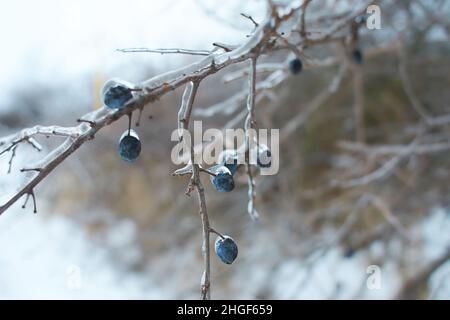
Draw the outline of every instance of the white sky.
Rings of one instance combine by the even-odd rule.
[[[143,54],[126,54],[115,52],[116,48],[131,47],[179,47],[203,49],[211,48],[210,44],[214,41],[236,43],[253,27],[238,14],[243,11],[260,18],[265,2],[256,0],[243,2],[235,0],[220,1],[200,0],[129,0],[125,1],[111,0],[86,0],[70,1],[44,0],[37,1],[27,0],[16,0],[12,1],[0,0],[0,39],[2,46],[0,64],[0,85],[2,89],[0,96],[1,102],[6,90],[21,81],[39,80],[39,82],[54,81],[62,77],[71,77],[90,72],[97,72],[109,77],[112,70],[120,70],[120,66],[132,66],[137,69],[144,62],[149,62],[163,69],[169,68],[173,61],[180,61],[178,57]],[[220,8],[219,12],[213,13],[231,21],[244,29],[240,30],[215,19],[206,12],[205,8]]]

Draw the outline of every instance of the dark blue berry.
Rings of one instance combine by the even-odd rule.
[[[102,94],[103,102],[107,108],[114,109],[120,109],[124,107],[133,97],[131,86],[126,83],[122,81],[113,79],[108,81],[103,87]]]
[[[130,162],[134,162],[138,157],[141,151],[141,144],[140,140],[138,136],[134,130],[126,130],[122,135],[120,139],[119,146],[119,153],[121,157],[124,161]]]
[[[297,58],[295,58],[289,62],[289,69],[291,73],[295,75],[300,73],[301,72],[303,68],[303,64],[301,60]]]
[[[352,58],[355,64],[361,65],[363,62],[363,54],[361,50],[357,49],[355,49],[352,53]]]
[[[348,247],[344,252],[344,258],[348,258],[348,259],[352,258],[355,254],[355,250],[352,247]]]
[[[257,159],[257,163],[258,167],[263,168],[270,168],[272,163],[272,155],[270,150],[267,146],[263,145],[261,145],[258,149]]]
[[[229,192],[233,190],[235,186],[233,177],[229,169],[226,167],[222,165],[217,165],[210,168],[209,169],[210,172],[215,174],[215,176],[211,176],[211,182],[217,191],[222,192]]]
[[[234,175],[238,169],[239,168],[237,151],[235,150],[227,149],[229,150],[224,150],[219,156],[219,163],[226,167],[230,170],[231,174]]]
[[[236,258],[238,254],[238,248],[235,242],[231,237],[227,236],[223,236],[223,238],[219,236],[216,240],[215,243],[215,251],[218,257],[219,257],[221,261],[227,264],[232,264],[233,262]]]
[[[355,18],[355,23],[361,25],[366,23],[368,18],[368,16],[366,15],[360,15]]]
[[[224,163],[223,165],[228,168],[231,174],[234,175],[237,171],[239,167],[238,161],[239,160],[235,159],[230,163]]]

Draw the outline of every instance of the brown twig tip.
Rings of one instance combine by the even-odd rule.
[[[140,126],[141,119],[143,111],[143,107],[139,108],[139,110],[138,117],[135,123],[135,126],[138,127]]]
[[[40,172],[43,170],[40,168],[24,168],[20,169],[20,172],[26,172],[33,171]]]
[[[81,118],[76,120],[78,121],[76,122],[81,123],[86,123],[90,125],[92,127],[96,127],[97,125],[98,124],[94,121],[83,119]]]
[[[31,195],[33,202],[33,213],[37,214],[37,209],[36,200],[35,196],[34,191],[33,191],[26,193],[26,198],[24,204],[22,205],[22,209],[25,209],[27,204],[30,197]]]
[[[190,197],[191,196],[191,192],[195,189],[195,182],[191,179],[185,191],[185,195]]]
[[[18,146],[19,145],[15,145],[12,149],[11,151],[11,155],[10,159],[8,163],[8,169],[7,174],[10,174],[11,173],[12,163],[14,158],[16,154],[16,150]]]
[[[259,24],[254,20],[252,16],[244,13],[241,13],[240,15],[245,18],[249,20],[254,24],[255,28],[259,26]]]
[[[222,49],[226,52],[229,52],[237,48],[237,46],[235,45],[230,45],[217,42],[213,42],[215,43],[212,43],[212,45],[218,48]]]

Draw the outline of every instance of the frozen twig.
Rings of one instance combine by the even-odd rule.
[[[18,146],[19,145],[15,145],[12,149],[11,151],[11,155],[10,159],[8,163],[8,170],[7,172],[8,174],[11,173],[12,163],[14,158],[16,154],[16,150]]]
[[[255,208],[255,200],[256,196],[255,185],[255,181],[252,172],[252,167],[250,161],[250,156],[253,151],[252,146],[256,137],[253,136],[254,132],[255,124],[255,106],[256,84],[256,69],[257,57],[250,58],[250,67],[248,81],[248,89],[247,112],[247,116],[245,122],[245,149],[247,154],[245,158],[246,162],[246,171],[248,178],[248,212],[252,219],[258,219],[258,214]]]
[[[247,60],[267,44],[281,22],[291,18],[299,7],[291,7],[279,14],[276,10],[267,17],[262,25],[258,27],[252,35],[240,46],[229,52],[216,52],[209,55],[202,60],[194,63],[183,68],[166,73],[147,80],[136,86],[136,97],[122,109],[114,111],[102,108],[85,115],[80,119],[96,122],[94,127],[84,122],[75,127],[36,127],[23,130],[17,134],[0,139],[0,155],[10,150],[17,144],[39,133],[48,136],[64,136],[68,139],[42,160],[41,165],[32,167],[40,168],[20,189],[0,206],[0,215],[24,195],[30,194],[41,181],[70,155],[86,142],[93,139],[96,133],[106,126],[131,113],[156,100],[171,91],[190,82],[198,82],[230,65]],[[272,27],[263,27],[268,25]]]
[[[247,19],[251,21],[255,27],[255,28],[259,26],[259,24],[254,20],[252,16],[244,13],[241,13],[241,17],[242,16]]]
[[[201,281],[201,300],[210,300],[210,227],[207,209],[204,189],[200,177],[200,167],[196,160],[194,146],[191,140],[190,142],[190,161],[192,168],[192,175],[190,184],[190,188],[192,187],[196,189],[199,203],[199,212],[202,224],[202,251],[204,263],[204,269]],[[189,121],[198,86],[198,83],[191,83],[188,84],[184,94],[178,116],[179,118],[179,124],[183,129],[188,130],[189,128]],[[191,137],[193,136],[191,131]]]
[[[207,56],[211,54],[212,53],[211,51],[203,50],[193,50],[189,49],[173,48],[162,48],[158,49],[142,48],[126,48],[122,49],[117,49],[117,51],[125,53],[158,53],[163,55],[164,54],[179,54],[190,55]]]

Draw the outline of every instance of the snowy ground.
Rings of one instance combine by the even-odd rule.
[[[167,286],[176,286],[176,281],[166,285],[153,283],[151,278],[152,272],[138,273],[124,272],[122,268],[112,263],[107,250],[95,244],[81,226],[62,216],[51,216],[45,213],[36,215],[16,209],[8,212],[0,219],[0,271],[0,299],[43,299],[47,298],[68,299],[92,299],[96,298],[113,299],[147,298],[151,299],[166,298],[179,298],[179,290]],[[346,298],[358,297],[360,293],[365,298],[386,299],[393,295],[400,282],[394,266],[386,265],[381,270],[381,287],[377,290],[368,290],[366,286],[368,265],[363,255],[357,255],[351,259],[343,259],[339,249],[333,249],[323,256],[310,274],[300,260],[293,258],[287,259],[273,272],[270,268],[270,263],[263,251],[272,249],[260,241],[270,243],[270,235],[265,234],[268,239],[255,240],[259,245],[254,247],[248,255],[248,259],[235,266],[230,280],[228,292],[235,292],[246,298],[253,298],[264,283],[268,284],[268,289],[272,297],[284,299],[320,299],[333,297]],[[447,231],[450,226],[450,219],[443,210],[437,210],[419,229],[426,242],[424,249],[430,259],[437,258],[450,242],[450,236]],[[133,252],[134,229],[130,221],[119,222],[108,238],[108,246],[121,247],[124,252]],[[437,271],[431,280],[432,298],[447,300],[450,296],[450,262]],[[164,268],[163,264],[175,261],[169,258],[178,254],[169,251],[154,268]],[[178,267],[180,275],[185,272],[184,263],[179,263],[173,272],[175,280]],[[226,292],[219,292],[220,296],[225,298]],[[267,282],[269,274],[272,280]],[[233,294],[234,299],[240,297]]]
[[[148,289],[148,282],[132,274],[126,274],[118,270],[109,259],[106,249],[93,245],[83,229],[66,218],[58,216],[51,217],[45,214],[34,215],[29,211],[20,213],[20,209],[7,212],[0,220],[0,240],[3,244],[0,249],[0,299],[44,299],[48,298],[59,299],[84,299],[101,298],[110,299],[153,298],[158,297],[158,292]]]

